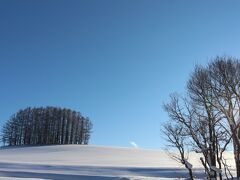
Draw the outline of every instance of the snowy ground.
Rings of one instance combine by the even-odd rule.
[[[21,147],[0,149],[0,179],[19,179],[38,180],[43,179],[66,180],[80,180],[78,179],[94,180],[98,179],[103,180],[110,180],[117,179],[122,180],[129,179],[133,180],[142,179],[154,180],[186,178],[187,174],[183,167],[168,157],[166,153],[162,151],[137,149],[131,148],[119,148],[95,146],[71,145],[57,145],[55,146]],[[200,168],[201,168],[198,155],[192,153],[190,161],[194,164],[194,171],[200,180],[202,176]],[[229,161],[233,162],[232,155],[228,152]]]

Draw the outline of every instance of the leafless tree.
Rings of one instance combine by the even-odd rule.
[[[232,136],[235,161],[236,167],[237,177],[240,178],[240,144],[238,135],[240,111],[240,62],[236,59],[229,57],[217,57],[214,61],[209,64],[207,68],[208,72],[208,76],[210,77],[210,81],[207,82],[211,88],[214,97],[214,101],[210,102],[222,115],[227,121],[230,128],[225,131],[230,131]]]
[[[191,180],[193,180],[194,179],[192,169],[192,165],[188,160],[188,149],[186,145],[187,142],[185,134],[185,131],[183,127],[179,126],[179,124],[175,124],[168,123],[163,126],[163,132],[166,136],[166,138],[168,142],[168,146],[170,149],[168,152],[171,158],[184,165],[187,170],[188,170],[189,178]],[[175,150],[179,151],[176,153],[172,152]]]
[[[165,109],[168,113],[171,121],[187,129],[188,135],[192,140],[192,148],[199,152],[204,156],[201,159],[202,164],[205,169],[207,175],[210,179],[217,178],[222,179],[222,170],[224,167],[225,173],[231,174],[224,159],[223,154],[229,144],[233,144],[237,175],[238,179],[240,175],[240,145],[238,133],[239,133],[240,101],[240,65],[239,61],[229,58],[222,57],[222,58],[217,57],[215,60],[205,67],[197,66],[191,75],[187,84],[186,96],[182,98],[179,96],[171,96],[171,99],[169,103],[165,104]]]
[[[203,113],[203,109],[199,109],[199,107],[194,104],[186,99],[181,98],[175,95],[171,97],[171,102],[165,105],[165,109],[168,113],[170,117],[170,121],[172,121],[180,126],[184,127],[186,134],[184,135],[191,138],[192,145],[191,143],[191,148],[197,152],[202,153],[203,157],[201,161],[206,173],[209,178],[216,178],[218,172],[220,179],[222,178],[221,171],[216,171],[217,167],[216,166],[217,161],[216,158],[216,148],[215,135],[213,139],[213,129],[215,129],[215,124],[209,127],[208,117]],[[214,147],[213,145],[214,142]]]

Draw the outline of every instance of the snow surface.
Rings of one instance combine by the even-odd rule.
[[[142,179],[155,180],[187,178],[187,172],[182,165],[173,160],[163,151],[151,150],[147,150],[136,148],[120,148],[84,145],[53,145],[51,146],[40,146],[24,147],[4,148],[0,149],[0,179],[18,179],[38,180],[43,179],[66,180],[80,180],[78,179],[94,180],[98,179],[103,180],[111,180],[115,179],[122,180],[129,179],[133,180]],[[202,168],[199,160],[200,156],[195,153],[190,155],[189,163],[193,164],[193,170],[200,180],[203,175],[201,169]],[[228,153],[227,155],[229,162],[233,163],[232,153]]]

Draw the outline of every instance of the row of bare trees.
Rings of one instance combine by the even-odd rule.
[[[28,108],[19,111],[10,118],[5,124],[2,129],[2,141],[5,146],[24,145],[35,145],[58,144],[88,144],[92,127],[91,121],[87,118],[83,117],[80,113],[66,108],[48,107],[32,108],[28,107]]]
[[[228,179],[233,179],[233,177],[226,160],[224,157],[224,152],[230,145],[234,152],[236,174],[237,178],[240,178],[240,144],[238,131],[239,127],[240,109],[240,60],[229,57],[217,57],[205,67],[197,66],[191,75],[187,84],[186,95],[182,96],[176,94],[170,95],[170,102],[164,105],[164,108],[169,115],[170,119],[164,126],[163,130],[166,136],[170,146],[178,150],[178,155],[173,157],[185,165],[189,172],[190,179],[194,179],[191,163],[188,160],[188,152],[192,150],[196,152],[201,153],[202,157],[200,160],[205,170],[206,176],[210,179],[223,179],[223,176]]]

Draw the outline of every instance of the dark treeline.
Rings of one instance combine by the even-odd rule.
[[[80,113],[66,108],[48,107],[32,108],[28,107],[28,108],[19,111],[10,118],[2,128],[2,141],[5,146],[22,145],[35,145],[58,144],[88,144],[92,127],[91,121],[87,118],[83,117]]]

